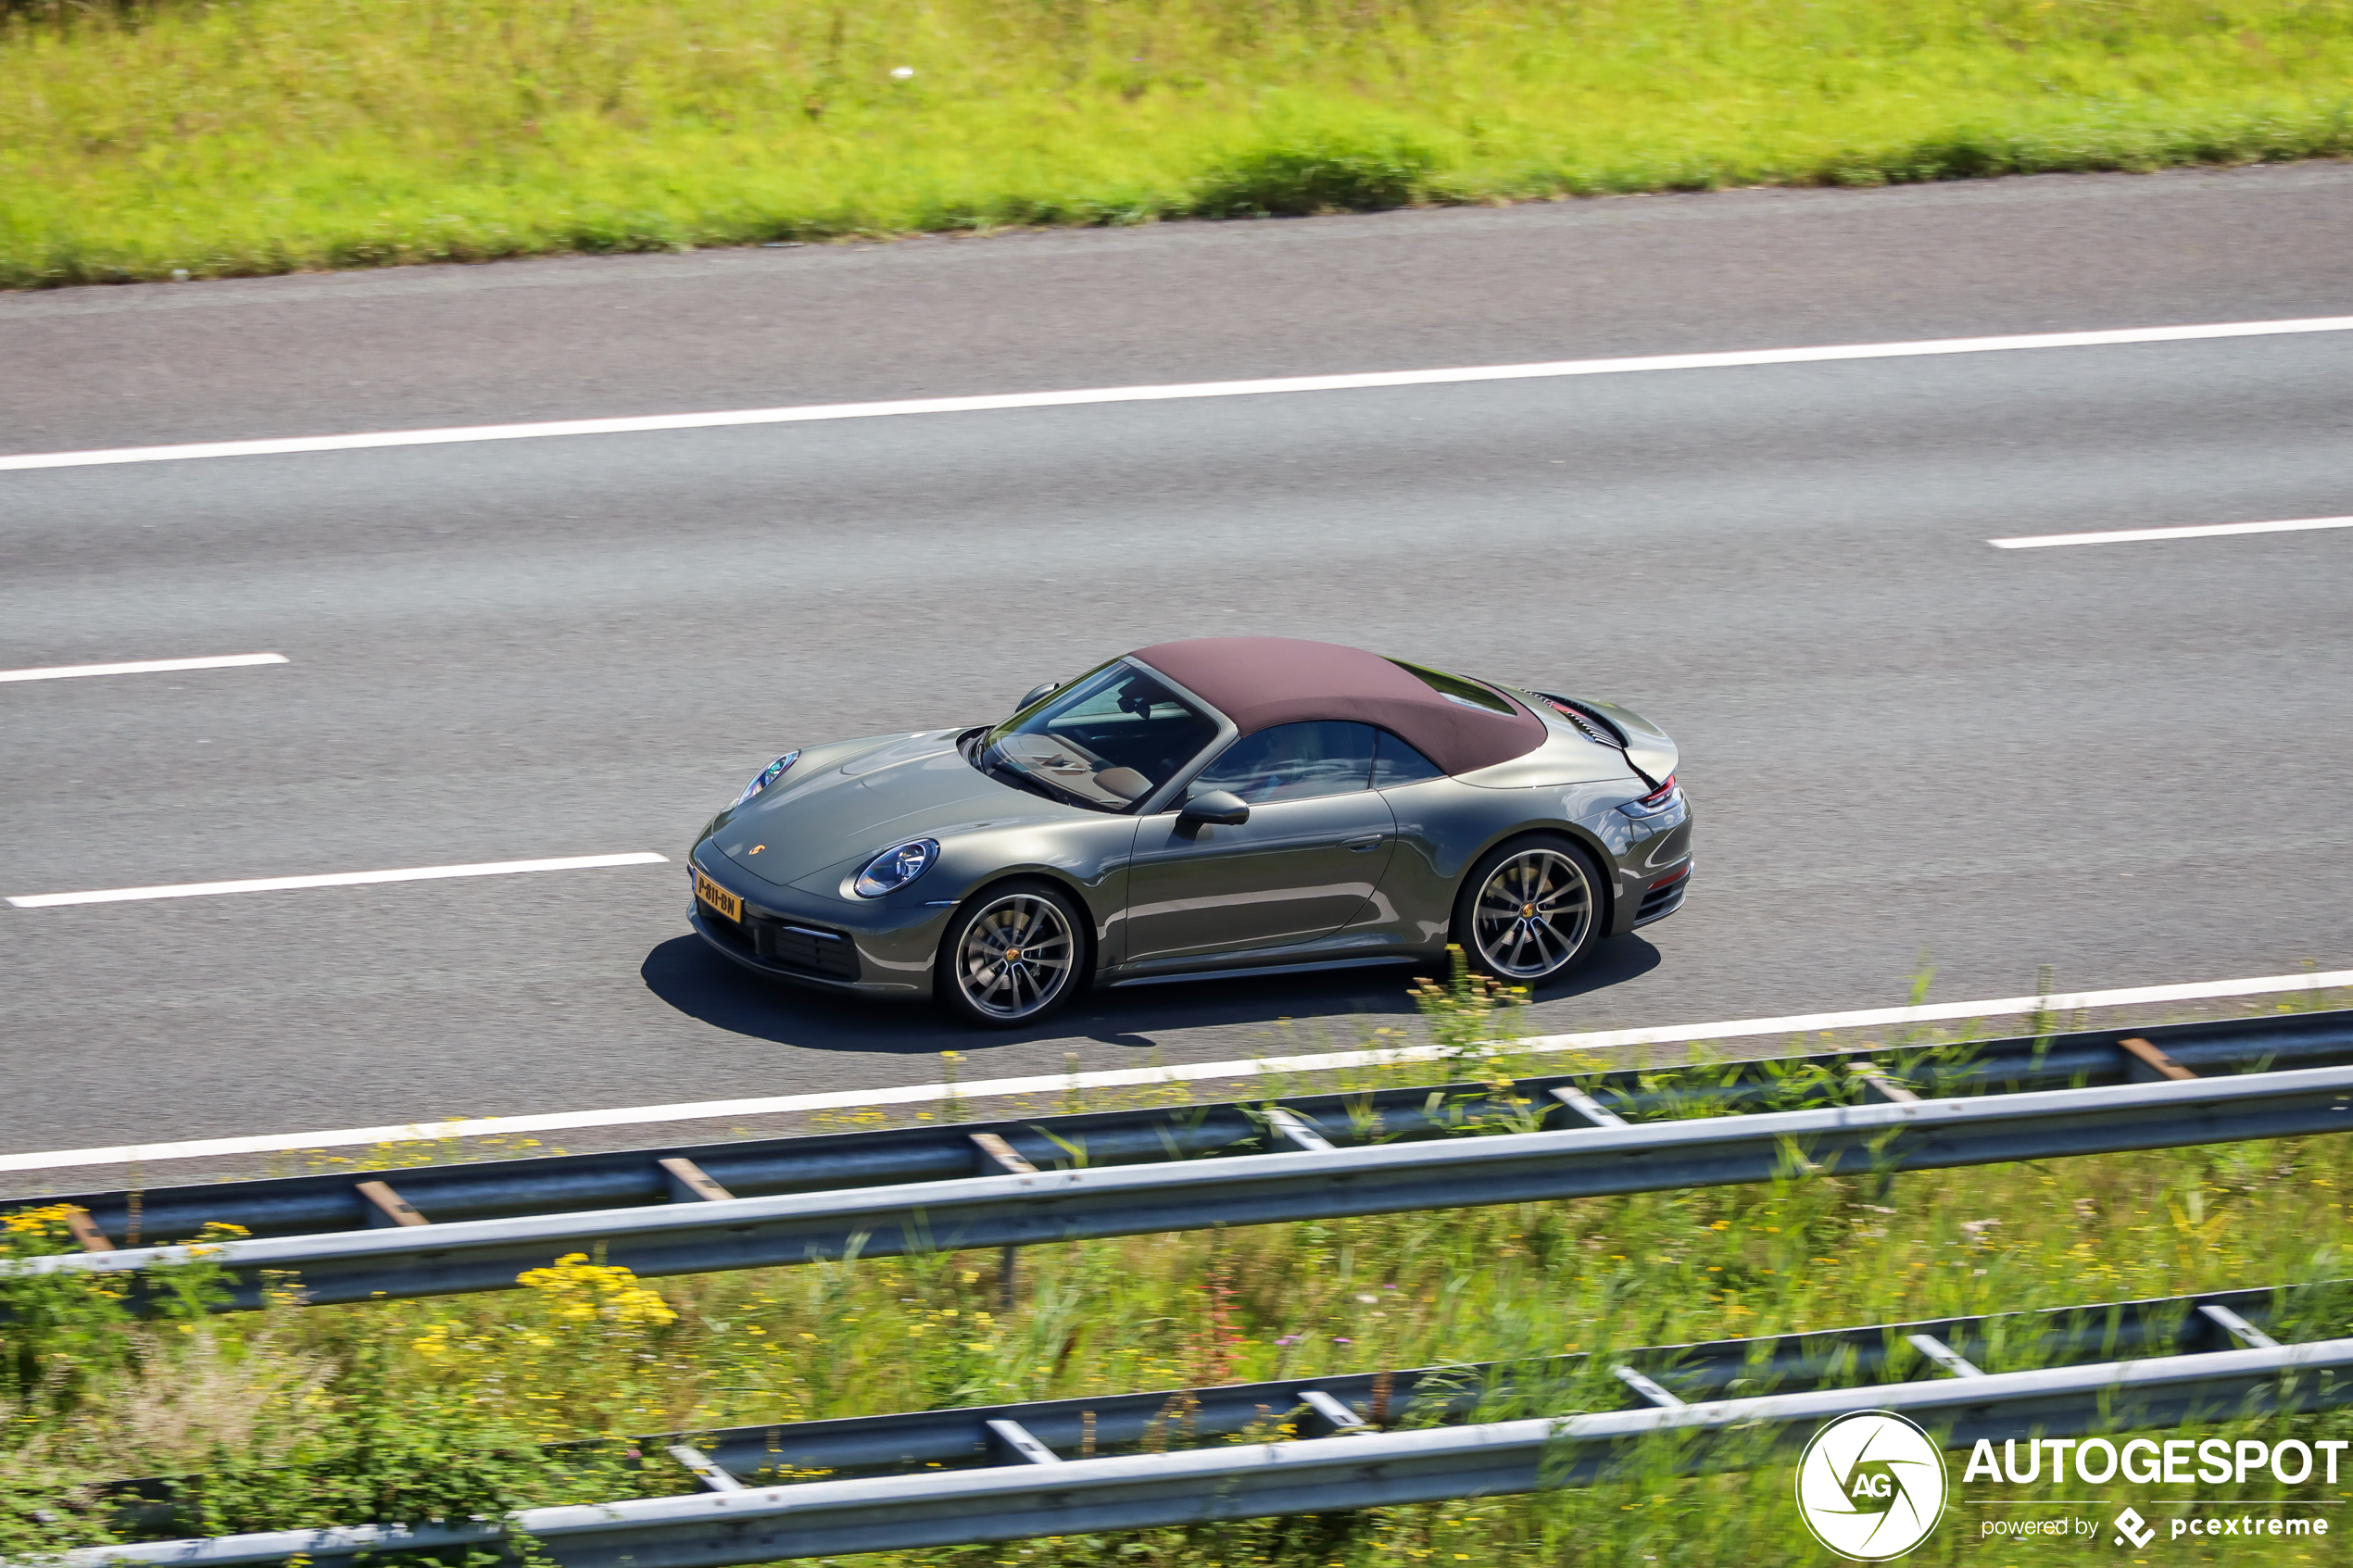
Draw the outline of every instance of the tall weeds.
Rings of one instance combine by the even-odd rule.
[[[555,1456],[542,1443],[936,1407],[1589,1351],[1881,1322],[2333,1278],[2349,1272],[2340,1246],[2353,1142],[2321,1137],[1874,1178],[1831,1174],[1760,1185],[1379,1217],[1028,1248],[1016,1309],[1001,1310],[993,1254],[947,1254],[646,1283],[577,1255],[532,1272],[507,1294],[207,1319],[185,1302],[142,1323],[103,1291],[33,1321],[18,1311],[29,1281],[0,1270],[15,1375],[0,1443],[0,1553],[100,1540],[113,1528],[89,1484],[126,1474],[185,1475],[184,1496],[217,1530],[440,1515],[687,1489],[684,1472],[612,1449]],[[1108,1539],[900,1554],[892,1563],[1381,1564],[1467,1560],[1493,1563],[1785,1562],[1797,1548],[1780,1467],[1755,1474],[1680,1479],[1665,1468],[1551,1498],[1485,1499],[1327,1521],[1268,1522]],[[2344,1331],[2334,1319],[2296,1325],[2295,1337]],[[2008,1370],[2018,1350],[1995,1348],[1987,1370]]]

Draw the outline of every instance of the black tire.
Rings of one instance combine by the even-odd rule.
[[[1606,884],[1592,854],[1573,840],[1559,834],[1533,834],[1504,843],[1478,859],[1457,889],[1452,932],[1472,969],[1510,985],[1532,989],[1563,978],[1585,962],[1602,939],[1607,906]]]
[[[944,933],[935,967],[935,997],[967,1023],[991,1028],[1023,1028],[1050,1017],[1084,985],[1088,955],[1088,923],[1074,899],[1047,882],[1025,881],[995,884],[977,893],[957,910]]]

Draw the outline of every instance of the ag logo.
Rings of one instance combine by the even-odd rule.
[[[1924,1431],[1905,1417],[1887,1411],[1865,1411],[1840,1417],[1817,1431],[1798,1462],[1795,1491],[1800,1515],[1815,1537],[1832,1552],[1856,1562],[1880,1562],[1902,1556],[1924,1540],[1941,1518],[1949,1485],[1943,1453]]]

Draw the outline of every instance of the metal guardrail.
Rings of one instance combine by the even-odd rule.
[[[1861,1407],[1903,1411],[1957,1447],[1985,1437],[2067,1435],[2325,1408],[2353,1401],[2353,1338],[2280,1346],[2241,1314],[2271,1304],[2271,1293],[2240,1291],[2222,1298],[2187,1298],[1636,1352],[1614,1371],[1643,1401],[1639,1409],[1381,1430],[1368,1406],[1343,1402],[1358,1377],[755,1428],[670,1450],[705,1486],[695,1494],[522,1511],[510,1520],[302,1530],[82,1549],[63,1556],[75,1568],[110,1563],[216,1565],[347,1561],[365,1553],[497,1546],[519,1530],[560,1568],[682,1568],[1387,1506],[1588,1484],[1644,1458],[1680,1473],[1755,1465],[1791,1449],[1814,1424]],[[1195,1441],[1301,1411],[1332,1436],[1072,1458],[1068,1415],[1084,1415],[1079,1440],[1104,1441],[1106,1411],[1124,1443],[1151,1439],[1132,1418],[1150,1400],[1161,1425],[1189,1399],[1187,1435]],[[1952,1376],[1687,1401],[1720,1386],[1734,1365],[1764,1377],[1786,1361],[1799,1377],[1891,1367],[1905,1353]],[[2151,1343],[2162,1332],[2183,1344],[2229,1336],[2244,1347],[1986,1374],[1953,1347],[2113,1355],[2118,1342]],[[950,1456],[913,1473],[747,1486],[725,1444],[759,1436],[764,1471],[811,1459],[915,1464],[926,1449]],[[1413,1383],[1395,1421],[1442,1420],[1467,1398],[1476,1407],[1497,1390],[1466,1388],[1463,1375],[1491,1369],[1433,1369],[1376,1377]],[[1519,1393],[1533,1399],[1567,1386],[1538,1377]],[[1682,1386],[1680,1394],[1632,1363],[1637,1358]]]
[[[608,1259],[647,1276],[797,1263],[817,1259],[1033,1244],[1125,1235],[1770,1180],[1797,1171],[1885,1172],[2353,1130],[2353,1012],[2336,1010],[2232,1022],[1728,1063],[1715,1069],[1523,1078],[1505,1095],[1480,1082],[1230,1104],[789,1138],[698,1148],[497,1162],[182,1188],[135,1197],[143,1224],[169,1234],[223,1219],[258,1233],[212,1249],[236,1278],[234,1307],[259,1305],[265,1271],[297,1271],[306,1300],[321,1303],[500,1288],[563,1251],[603,1246]],[[20,1261],[28,1271],[126,1272],[185,1260],[184,1248],[130,1247]],[[131,1223],[134,1194],[76,1198],[99,1246]],[[1792,1110],[1754,1109],[1808,1096],[1847,1102]]]
[[[2303,1327],[2334,1326],[2353,1303],[2353,1280],[2302,1286],[2242,1290],[1665,1346],[1621,1348],[1489,1363],[1461,1364],[720,1429],[632,1440],[647,1460],[683,1445],[734,1482],[755,1486],[817,1474],[835,1478],[1004,1463],[1007,1424],[1058,1456],[1097,1457],[1232,1440],[1280,1420],[1313,1436],[1357,1429],[1394,1429],[1617,1404],[1697,1403],[1749,1394],[1809,1392],[1930,1376],[1952,1356],[1969,1366],[2046,1369],[2085,1362],[2264,1348]]]
[[[2353,1305],[2353,1279],[2303,1286],[2246,1289],[1739,1338],[1425,1367],[690,1431],[559,1445],[567,1449],[634,1452],[639,1469],[682,1464],[712,1489],[982,1466],[1007,1461],[1009,1429],[1047,1454],[1090,1458],[1235,1440],[1280,1422],[1307,1436],[1516,1417],[1553,1411],[1843,1387],[1861,1395],[1872,1385],[1958,1365],[2042,1369],[2098,1361],[2263,1348],[2308,1330],[2335,1326]],[[173,1528],[180,1486],[157,1477],[107,1487],[124,1518],[146,1534]]]
[[[1277,1104],[1337,1145],[1449,1135],[1490,1110],[1491,1084],[1478,1080],[1239,1102],[1052,1115],[573,1155],[412,1166],[381,1173],[421,1215],[440,1222],[648,1205],[691,1198],[663,1160],[685,1160],[735,1197],[949,1179],[998,1168],[980,1160],[971,1135],[997,1134],[1026,1161],[1051,1170],[1082,1149],[1089,1165],[1140,1163],[1272,1149],[1264,1106]],[[1836,1092],[1844,1067],[1871,1061],[1929,1098],[2123,1083],[2161,1075],[2122,1049],[2121,1039],[2142,1036],[2185,1071],[2203,1076],[2353,1062],[2353,1010],[2151,1028],[1999,1039],[1956,1047],[1894,1048],[1730,1061],[1709,1068],[1587,1072],[1522,1077],[1516,1085],[1542,1126],[1586,1124],[1549,1097],[1554,1087],[1575,1086],[1629,1121],[1771,1109],[1793,1085]],[[24,1198],[78,1205],[115,1247],[190,1239],[209,1221],[234,1223],[258,1236],[305,1235],[382,1226],[389,1218],[348,1173]],[[1861,1083],[1843,1085],[1847,1098],[1862,1098]]]

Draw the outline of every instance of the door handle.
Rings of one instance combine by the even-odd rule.
[[[1382,841],[1383,835],[1378,833],[1340,840],[1341,846],[1353,851],[1362,852],[1375,848]]]

